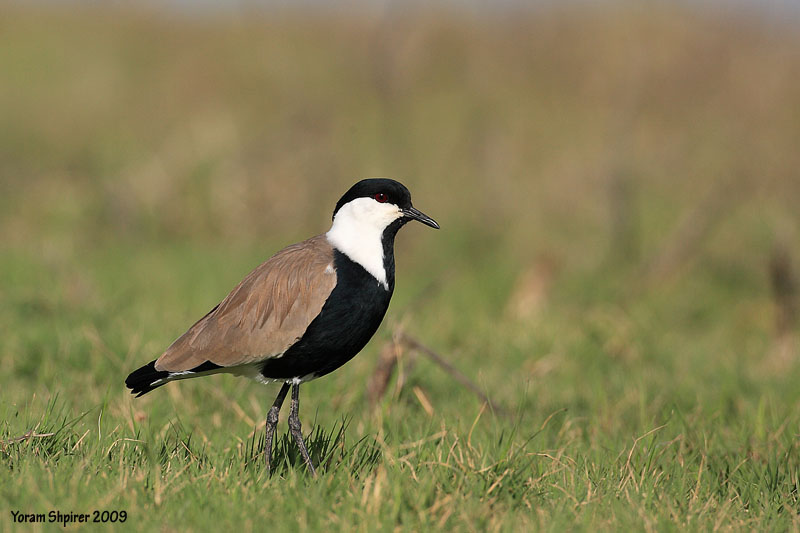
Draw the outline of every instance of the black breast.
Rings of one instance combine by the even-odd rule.
[[[290,379],[313,375],[317,377],[330,373],[351,359],[362,349],[377,330],[387,310],[394,286],[394,272],[393,257],[390,257],[392,269],[388,291],[361,266],[339,251],[334,249],[334,261],[337,277],[337,284],[317,317],[313,320],[300,340],[289,348],[281,357],[265,361],[261,372],[267,379]]]

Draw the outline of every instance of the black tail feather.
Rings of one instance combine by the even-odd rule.
[[[155,369],[155,360],[130,373],[125,382],[126,386],[131,389],[131,393],[139,397],[165,384],[167,381],[162,381],[156,385],[152,384],[157,381],[163,380],[171,374],[167,371],[159,371]]]
[[[179,372],[159,371],[155,369],[155,360],[131,373],[125,381],[126,385],[137,398],[173,380],[206,375],[215,373],[223,368],[217,364],[207,361],[189,370]]]

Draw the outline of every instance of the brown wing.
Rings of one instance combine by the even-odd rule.
[[[298,339],[302,336],[310,322],[318,315],[336,283],[336,275],[333,266],[333,249],[323,234],[282,250],[255,269],[212,311],[196,323],[170,346],[155,364],[155,370],[177,372],[193,369],[208,361],[222,367],[231,367],[256,362],[281,355]]]

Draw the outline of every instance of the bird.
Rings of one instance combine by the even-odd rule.
[[[271,466],[272,442],[282,405],[291,387],[291,405],[288,420],[289,430],[311,475],[316,475],[316,470],[304,442],[299,414],[299,389],[301,384],[326,375],[342,366],[362,350],[376,332],[386,313],[395,287],[394,240],[401,227],[414,220],[436,229],[441,228],[436,221],[413,206],[409,190],[400,182],[387,178],[369,178],[356,182],[336,203],[330,229],[326,232],[282,249],[250,272],[224,299],[169,346],[160,357],[130,373],[124,383],[137,398],[173,381],[224,373],[253,378],[263,383],[281,382],[282,386],[266,417],[264,455],[267,471]]]

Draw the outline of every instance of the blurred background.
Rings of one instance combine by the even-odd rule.
[[[253,430],[274,394],[227,377],[175,385],[132,403],[122,384],[128,372],[158,356],[168,344],[221,299],[248,271],[284,245],[328,230],[332,208],[343,191],[363,176],[392,176],[409,186],[416,205],[442,223],[439,233],[411,225],[398,237],[396,298],[379,337],[350,365],[308,389],[307,406],[327,424],[345,407],[362,421],[364,392],[382,346],[401,328],[440,352],[496,400],[536,424],[565,405],[586,432],[614,430],[636,420],[646,429],[666,405],[735,417],[768,402],[780,415],[800,402],[796,345],[800,180],[800,17],[789,2],[692,3],[630,2],[445,3],[433,7],[401,2],[334,7],[333,3],[176,3],[16,2],[0,4],[0,364],[3,401],[21,405],[58,394],[78,412],[105,401],[126,427],[136,417],[167,423],[181,404],[186,423],[204,434],[209,417],[222,430],[233,420]],[[454,381],[434,366],[418,363],[407,378],[415,394],[397,386],[383,408],[459,415],[470,392],[453,393]],[[475,397],[467,417],[471,420],[481,401]],[[206,403],[213,415],[193,411]]]

